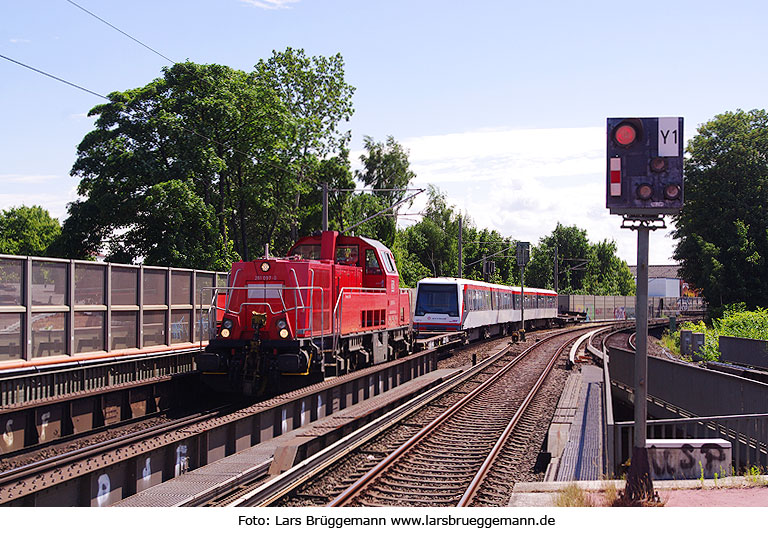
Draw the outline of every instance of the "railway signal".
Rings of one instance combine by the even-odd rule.
[[[679,213],[683,203],[683,117],[654,117],[650,118],[607,118],[606,206],[612,214],[620,214],[626,216],[655,216]]]
[[[632,457],[624,495],[631,500],[650,500],[654,498],[653,484],[650,474],[646,438],[647,406],[647,338],[648,266],[649,232],[658,228],[665,228],[664,215],[680,213],[683,201],[683,117],[666,117],[662,118],[607,118],[606,205],[612,214],[623,215],[622,227],[638,231],[636,313],[636,349],[634,363],[634,432]]]

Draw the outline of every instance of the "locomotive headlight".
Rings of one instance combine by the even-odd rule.
[[[233,325],[233,321],[231,319],[227,318],[222,321],[222,325],[223,329],[227,329],[228,330],[232,329]]]
[[[270,266],[269,262],[263,262],[260,266],[261,271],[263,272],[267,272],[270,270]]]
[[[223,328],[220,333],[223,338],[228,338],[230,335],[230,330],[226,328]]]
[[[288,337],[289,335],[289,331],[286,329],[284,328],[279,331],[279,336],[284,339]]]
[[[277,329],[285,329],[287,326],[286,320],[280,319],[276,322]]]

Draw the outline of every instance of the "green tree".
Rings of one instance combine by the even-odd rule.
[[[750,308],[764,306],[768,299],[767,259],[768,255],[768,113],[764,110],[741,111],[722,113],[698,128],[698,133],[686,147],[690,156],[685,163],[685,203],[681,213],[673,218],[676,227],[672,235],[678,240],[674,256],[681,264],[681,274],[686,281],[699,288],[710,305],[718,308],[731,303],[744,302]]]
[[[530,261],[525,270],[526,285],[543,288],[554,288],[554,258],[556,246],[559,262],[559,293],[584,293],[585,269],[568,269],[576,268],[579,260],[588,260],[590,246],[586,231],[575,226],[565,226],[558,222],[552,234],[541,239],[538,245],[532,247]]]
[[[392,136],[388,137],[386,143],[374,141],[371,137],[365,135],[364,142],[365,152],[359,157],[364,168],[356,172],[356,179],[377,191],[356,195],[350,198],[346,208],[345,218],[349,226],[363,221],[382,211],[382,213],[355,228],[354,233],[377,239],[391,247],[394,243],[397,225],[397,217],[402,205],[395,204],[405,198],[407,194],[405,190],[416,175],[410,168],[408,153]]]
[[[70,215],[64,225],[64,248],[69,256],[80,257],[94,254],[107,242],[107,259],[134,260],[152,257],[161,243],[152,243],[140,236],[138,230],[143,227],[141,216],[153,202],[147,195],[163,190],[171,193],[163,201],[176,200],[185,204],[193,194],[213,213],[218,236],[213,243],[224,244],[220,254],[201,264],[192,263],[206,258],[209,244],[189,242],[184,249],[188,261],[174,253],[168,255],[177,266],[209,268],[231,258],[226,245],[233,241],[237,254],[248,259],[258,245],[271,239],[290,191],[291,177],[282,165],[284,110],[277,96],[246,73],[218,65],[198,65],[188,62],[165,69],[164,76],[141,88],[109,94],[110,102],[95,107],[89,114],[97,117],[96,129],[86,135],[80,145],[72,173],[81,178],[77,192],[85,198],[70,205]],[[164,243],[186,241],[185,234],[200,218],[177,227],[179,235],[166,237]],[[175,214],[188,214],[189,205],[171,208]]]
[[[634,278],[626,262],[620,259],[616,254],[617,248],[615,242],[607,240],[592,245],[589,252],[584,287],[587,294],[602,295],[634,295],[636,290]]]
[[[316,185],[326,181],[337,187],[350,187],[352,181],[347,148],[348,133],[338,133],[338,122],[350,117],[352,88],[344,83],[342,56],[306,58],[301,50],[289,49],[259,63],[251,74],[219,65],[199,65],[189,62],[164,69],[163,76],[140,88],[109,94],[109,102],[93,109],[97,127],[82,140],[72,174],[81,178],[78,193],[84,198],[71,204],[59,248],[66,256],[85,257],[101,250],[106,242],[108,260],[133,261],[152,258],[186,267],[213,268],[238,256],[247,260],[261,254],[266,243],[279,253],[287,250],[298,232],[306,233],[319,229],[320,195]],[[172,215],[189,219],[157,227],[148,211],[160,207]],[[333,200],[342,204],[347,199],[342,194]]]
[[[418,223],[405,229],[402,241],[407,251],[411,254],[410,259],[427,269],[433,277],[450,276],[456,276],[458,269],[457,263],[458,251],[457,239],[458,235],[458,215],[447,203],[445,196],[435,186],[430,186],[428,192],[429,199],[422,220]]]
[[[144,262],[151,265],[185,266],[204,266],[209,269],[226,271],[237,258],[232,241],[225,242],[217,230],[214,210],[203,202],[193,191],[190,184],[181,181],[171,180],[150,187],[139,203],[134,225],[119,240],[125,244],[122,250],[113,254],[113,260],[120,262],[129,262],[141,256]]]
[[[29,207],[25,206],[13,207],[3,211],[0,215],[0,254],[32,256],[48,256],[52,254],[48,249],[59,236],[61,232],[59,221],[51,217],[48,211],[37,205]]]
[[[294,205],[284,212],[289,217],[291,242],[295,241],[301,233],[310,230],[300,228],[301,215],[302,196],[317,190],[319,175],[312,172],[318,161],[325,159],[332,154],[340,154],[348,147],[350,132],[340,132],[339,127],[340,121],[348,121],[353,113],[352,98],[355,88],[345,82],[343,57],[339,54],[329,57],[319,56],[307,57],[303,50],[289,48],[282,52],[273,51],[272,57],[267,60],[260,60],[255,66],[255,78],[278,94],[287,112],[286,147],[287,162],[296,177],[295,187],[291,189]]]
[[[596,244],[589,243],[586,230],[574,226],[566,227],[558,222],[552,234],[541,239],[538,245],[533,248],[530,262],[526,268],[526,285],[545,288],[554,288],[554,255],[557,247],[559,292],[565,294],[626,295],[634,295],[635,291],[634,279],[626,263],[616,256],[616,242],[605,240]]]
[[[351,196],[344,207],[344,219],[347,223],[345,228],[350,228],[350,233],[379,240],[387,246],[391,246],[394,242],[396,231],[396,219],[390,210],[386,210],[390,205],[385,199],[368,193],[364,193]],[[382,211],[379,215],[374,215]]]

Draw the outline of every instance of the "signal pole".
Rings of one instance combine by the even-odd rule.
[[[643,220],[636,221],[637,225],[633,227],[638,233],[637,266],[636,315],[636,348],[634,362],[634,398],[633,403],[635,427],[630,469],[627,475],[625,494],[630,501],[652,500],[654,493],[653,482],[650,476],[650,469],[646,445],[647,435],[647,379],[648,367],[647,348],[648,326],[648,279],[649,231],[656,228],[650,226],[655,219],[648,218]]]
[[[458,219],[458,278],[463,278],[463,222],[461,215]]]
[[[524,296],[525,298],[524,289],[524,269],[529,261],[530,255],[530,242],[517,242],[516,253],[516,259],[521,271],[521,339],[525,342],[525,332],[524,315],[525,307]]]

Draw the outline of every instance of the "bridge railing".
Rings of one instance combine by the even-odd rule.
[[[734,468],[737,472],[751,466],[768,466],[768,415],[765,411],[765,400],[768,395],[768,385],[740,377],[694,366],[681,362],[648,356],[648,390],[649,412],[677,416],[672,418],[652,419],[647,422],[647,435],[648,439],[663,438],[721,438],[731,442]],[[614,397],[630,401],[634,379],[634,353],[613,347],[607,355],[603,354],[605,407],[612,407]],[[606,418],[605,441],[606,464],[609,474],[618,474],[621,466],[629,458],[633,442],[634,421],[615,422],[612,413]]]
[[[207,338],[207,313],[200,316],[195,307],[196,288],[226,285],[226,273],[165,267],[126,265],[51,258],[0,255],[0,362],[17,360],[30,361],[50,357],[146,348],[154,346],[171,346],[199,341],[201,337]]]

